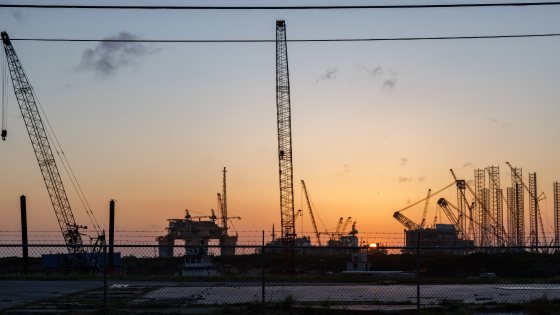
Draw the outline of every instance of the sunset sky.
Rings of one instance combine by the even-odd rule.
[[[461,179],[472,180],[475,167],[500,166],[503,191],[512,183],[506,161],[528,173],[537,172],[538,186],[548,199],[541,201],[544,227],[551,232],[553,213],[552,183],[560,180],[560,122],[560,37],[421,41],[288,43],[292,120],[295,210],[302,208],[300,181],[304,180],[325,227],[332,230],[340,217],[353,216],[360,232],[401,232],[404,227],[391,217],[393,212],[425,197],[428,189],[438,190],[452,182],[450,167]],[[269,230],[280,225],[275,89],[275,43],[158,43],[106,45],[94,42],[55,42],[13,41],[14,47],[99,222],[108,229],[109,200],[117,200],[117,230],[163,230],[169,218],[182,218],[185,208],[205,214],[216,208],[216,193],[221,191],[223,166],[227,168],[228,212],[243,218],[235,223],[237,230]],[[242,11],[30,9],[0,9],[0,28],[12,38],[130,39],[275,39],[275,20],[286,19],[287,39],[329,39],[540,34],[560,33],[560,6],[534,7],[354,10]],[[19,230],[19,195],[27,195],[29,230],[57,230],[58,225],[10,84],[8,138],[0,144],[0,230]],[[81,1],[80,5],[232,5],[232,1]],[[91,225],[66,174],[62,176],[78,224]],[[321,1],[321,5],[413,4],[418,1]],[[319,5],[317,1],[267,1],[267,5]],[[419,223],[423,204],[403,213]],[[313,230],[304,204],[303,230]],[[456,203],[455,187],[440,195]],[[261,1],[235,1],[235,5],[263,5]],[[428,3],[479,3],[484,1],[433,1]],[[73,1],[53,1],[49,4],[74,4]],[[435,210],[435,199],[430,208],[430,222]],[[25,4],[44,4],[40,1],[27,0]]]

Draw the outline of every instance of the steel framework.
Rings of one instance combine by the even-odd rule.
[[[227,223],[228,225],[228,217],[227,204],[226,183],[226,167],[224,167],[223,172],[223,186],[222,195],[218,194],[218,197],[220,209],[221,224],[224,229],[223,233],[227,235],[228,228]]]
[[[70,245],[67,250],[71,253],[84,253],[83,242],[74,218],[62,181],[47,135],[47,133],[39,112],[33,89],[25,73],[6,32],[2,32],[1,35],[16,98],[33,147],[50,199],[57,217],[62,234],[66,244]]]
[[[474,178],[475,176],[475,191],[477,207],[478,223],[479,221],[480,225],[478,236],[478,246],[485,246],[489,245],[487,241],[487,237],[488,215],[486,204],[487,197],[485,186],[485,169],[475,169]]]
[[[529,194],[531,197],[529,203],[530,232],[529,237],[529,242],[530,246],[539,246],[538,233],[538,202],[536,197],[537,195],[537,190],[536,173],[529,173]]]
[[[555,236],[554,241],[554,245],[556,246],[560,246],[560,183],[556,182],[553,183],[554,201],[554,234]]]
[[[293,184],[292,149],[291,120],[290,91],[287,50],[286,33],[286,25],[284,20],[278,20],[276,23],[276,92],[277,114],[278,142],[279,169],[280,191],[280,202],[282,233],[282,245],[287,246],[294,246],[296,235],[295,230],[294,207]],[[293,273],[295,270],[295,251],[292,247],[283,249],[284,257],[284,268],[286,273]]]
[[[518,220],[516,210],[516,196],[514,187],[507,187],[506,191],[507,199],[507,206],[508,238],[508,246],[516,246],[517,242],[517,224]]]
[[[503,210],[502,191],[500,187],[500,183],[499,166],[491,166],[487,168],[489,180],[489,186],[488,190],[489,196],[488,202],[489,214],[490,217],[495,218],[496,222],[494,228],[496,232],[491,235],[495,236],[494,243],[498,246],[502,246],[504,241],[503,218]]]

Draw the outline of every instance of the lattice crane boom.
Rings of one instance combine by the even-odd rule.
[[[276,23],[276,93],[277,115],[278,143],[279,171],[280,193],[280,202],[282,233],[282,245],[287,246],[294,246],[296,237],[294,211],[293,179],[292,152],[291,117],[290,92],[287,49],[286,34],[286,25],[284,20],[278,20]],[[295,249],[291,248],[283,248],[284,258],[284,271],[291,274],[295,271]]]
[[[418,224],[417,224],[407,217],[405,216],[401,213],[397,211],[397,212],[394,213],[393,217],[402,224],[408,229],[410,230],[414,230],[418,228]]]
[[[340,230],[343,224],[343,219],[342,217],[340,218],[335,231],[335,235],[336,235],[340,234]]]
[[[345,222],[340,232],[341,234],[345,234],[344,233],[347,227],[351,221],[351,217],[348,217]]]
[[[318,231],[313,213],[311,204],[306,187],[304,182],[302,179],[302,188],[303,188],[307,203],[311,220],[312,224],[319,246],[322,246],[320,237],[320,233]]]
[[[58,168],[50,145],[45,127],[40,114],[32,87],[25,73],[6,32],[2,32],[1,35],[16,98],[28,133],[52,204],[65,242],[69,246],[68,250],[73,253],[79,253],[84,252],[82,239],[78,230],[79,226],[76,224]]]

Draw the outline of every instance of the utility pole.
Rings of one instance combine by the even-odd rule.
[[[282,233],[282,246],[295,246],[295,240],[296,236],[295,229],[293,186],[292,150],[291,119],[290,92],[288,64],[286,36],[286,25],[284,20],[278,20],[276,23],[276,93],[277,113],[279,168],[280,194],[280,202]],[[283,248],[284,260],[284,269],[286,273],[293,274],[295,270],[295,248]]]

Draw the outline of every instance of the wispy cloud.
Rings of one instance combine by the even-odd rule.
[[[11,10],[10,13],[10,15],[14,18],[20,23],[24,23],[26,19],[24,15],[21,11],[17,10]]]
[[[410,204],[411,202],[410,198],[407,198],[407,204]]]
[[[339,73],[339,69],[336,67],[332,67],[328,69],[317,79],[316,78],[316,82],[319,82],[329,80],[333,80],[338,77]]]
[[[400,161],[401,162],[403,166],[408,162],[408,159],[406,158],[401,158]]]
[[[383,84],[383,91],[392,91],[395,87],[397,82],[396,78],[389,78],[391,79],[386,79]]]
[[[426,176],[422,176],[418,178],[418,181],[423,182],[421,181],[425,181],[427,177]]]
[[[374,78],[383,74],[383,68],[380,66],[378,66],[372,69],[368,69],[366,66],[362,66],[361,65],[360,70],[365,72],[368,76]]]
[[[408,182],[413,180],[413,178],[411,177],[399,177],[398,181],[399,183],[402,182]]]
[[[90,70],[103,77],[113,76],[118,70],[131,65],[138,65],[144,56],[157,52],[160,49],[151,48],[141,43],[133,42],[101,42],[93,49],[88,48],[83,52],[81,61],[77,69],[82,70]],[[103,38],[110,40],[134,40],[140,38],[131,32],[123,31],[117,35]]]
[[[494,117],[487,117],[488,120],[493,123],[500,125],[504,128],[510,127],[512,125],[511,123],[501,119],[498,119]]]

